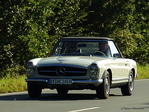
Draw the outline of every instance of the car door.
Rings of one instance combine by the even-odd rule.
[[[128,74],[129,66],[128,68],[129,64],[128,61],[123,58],[119,50],[116,45],[115,45],[113,41],[109,41],[109,46],[111,51],[112,57],[111,65],[110,66],[112,71],[113,77],[112,75],[113,79],[111,79],[117,81],[120,80],[126,80],[128,78]]]

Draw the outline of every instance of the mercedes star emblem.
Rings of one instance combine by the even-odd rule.
[[[56,70],[56,74],[60,76],[66,75],[65,74],[66,72],[64,67],[58,67]]]

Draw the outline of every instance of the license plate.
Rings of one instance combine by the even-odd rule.
[[[50,79],[50,84],[72,84],[72,79]]]

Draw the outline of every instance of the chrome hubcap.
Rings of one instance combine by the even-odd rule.
[[[132,91],[134,87],[134,84],[132,75],[130,75],[129,78],[130,90]]]
[[[109,77],[106,77],[105,86],[106,94],[109,94],[110,90]]]

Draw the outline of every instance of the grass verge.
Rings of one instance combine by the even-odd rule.
[[[149,73],[147,72],[149,69],[149,64],[143,65],[139,65],[138,63],[137,67],[138,71],[138,78],[136,79],[149,79]]]
[[[5,93],[16,92],[23,91],[27,90],[27,86],[25,80],[26,76],[25,75],[19,76],[20,75],[12,77],[10,76],[6,76],[1,78],[0,81],[0,93]]]

